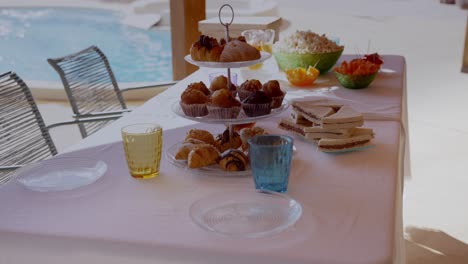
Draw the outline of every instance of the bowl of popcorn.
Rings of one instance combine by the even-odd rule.
[[[341,55],[345,47],[337,44],[333,41],[329,39],[324,35],[319,35],[311,31],[296,31],[296,32],[280,40],[273,45],[273,55],[280,69],[284,71],[301,67],[306,69],[310,66],[314,67],[319,70],[322,75],[333,67]]]
[[[350,61],[343,61],[339,67],[337,67],[333,70],[334,74],[341,85],[346,88],[353,89],[360,89],[368,87],[373,81],[377,75],[381,65],[383,62],[380,56],[376,53],[374,54],[366,55],[362,58],[354,59]]]

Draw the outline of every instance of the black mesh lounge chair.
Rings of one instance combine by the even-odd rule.
[[[111,116],[83,119],[78,119],[54,124],[46,126],[36,104],[29,88],[22,79],[12,72],[0,74],[0,177],[0,185],[6,183],[11,177],[13,171],[21,166],[38,161],[57,154],[57,150],[53,142],[49,133],[49,129],[60,125],[79,124],[90,122],[99,122],[117,119],[119,116]]]
[[[162,83],[149,86],[135,87],[124,89],[119,88],[109,63],[103,52],[97,46],[91,46],[81,51],[59,58],[52,58],[48,59],[49,64],[53,67],[60,76],[70,103],[75,117],[91,117],[120,114],[129,111],[124,100],[122,93],[131,90],[160,87],[173,84],[176,82]],[[93,133],[106,124],[101,123],[94,123],[90,124],[79,124],[81,136],[85,137]]]

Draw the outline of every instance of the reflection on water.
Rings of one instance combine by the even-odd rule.
[[[60,57],[83,49],[92,45],[97,45],[107,56],[118,82],[154,82],[172,80],[171,53],[171,40],[169,31],[144,30],[135,28],[119,23],[122,18],[122,14],[108,11],[88,9],[64,8],[0,8],[0,68],[0,72],[14,71],[27,80],[60,81],[58,76],[47,63],[46,58]]]

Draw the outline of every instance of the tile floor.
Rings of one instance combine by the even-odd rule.
[[[290,25],[281,34],[298,29],[310,29],[316,32],[339,36],[347,54],[365,53],[370,41],[370,51],[385,54],[398,54],[406,57],[408,78],[407,83],[412,174],[405,184],[404,209],[404,218],[407,234],[406,248],[407,252],[407,263],[468,263],[468,211],[466,206],[468,198],[468,169],[464,165],[468,160],[468,124],[466,114],[468,110],[468,74],[460,73],[467,13],[455,6],[443,5],[438,1],[416,0],[355,0],[311,1],[299,0],[293,1],[279,0],[278,14],[289,21]],[[64,102],[40,102],[40,109],[48,123],[68,118],[69,109]],[[79,140],[78,131],[70,133],[54,131],[54,137],[60,149]]]

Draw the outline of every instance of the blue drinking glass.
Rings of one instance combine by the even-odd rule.
[[[249,145],[249,151],[250,163],[256,189],[264,189],[277,192],[286,192],[287,190],[293,151],[293,137],[282,135],[258,135],[248,141]]]

